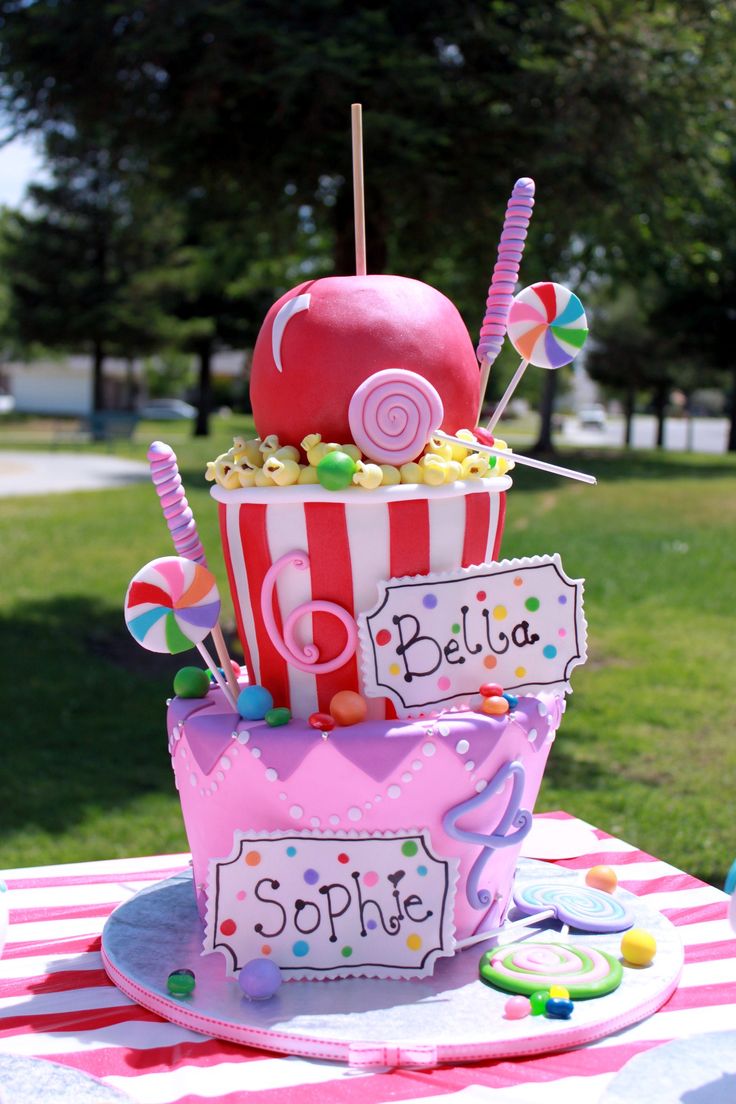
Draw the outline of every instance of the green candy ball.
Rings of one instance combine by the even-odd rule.
[[[272,727],[278,727],[287,724],[291,719],[291,713],[289,709],[285,707],[276,707],[267,711],[264,718],[267,724]]]
[[[531,994],[529,998],[531,1007],[531,1012],[532,1016],[542,1015],[546,1010],[547,1002],[550,998],[549,990],[540,990]]]
[[[195,988],[196,982],[194,973],[188,969],[183,968],[176,970],[169,974],[167,981],[167,987],[168,991],[172,996],[181,997],[189,996]]]
[[[173,687],[175,694],[181,698],[202,698],[206,696],[210,687],[210,680],[208,672],[200,668],[193,666],[181,668],[174,677]]]
[[[357,465],[353,458],[346,453],[337,450],[326,454],[319,462],[316,469],[318,481],[327,490],[340,490],[351,486],[353,476],[357,470]]]

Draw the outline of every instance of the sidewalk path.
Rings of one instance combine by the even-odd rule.
[[[95,453],[73,453],[61,451],[42,452],[15,450],[0,450],[0,497],[55,493],[83,490],[101,490],[143,481],[150,478],[148,463]]]

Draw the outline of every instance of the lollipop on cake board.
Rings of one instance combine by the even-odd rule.
[[[529,364],[555,370],[571,362],[581,351],[588,333],[585,311],[578,297],[562,285],[548,281],[531,285],[518,294],[511,305],[508,318],[508,336],[522,360],[486,427],[488,431],[492,432]]]
[[[187,500],[178,467],[176,455],[168,444],[156,440],[150,446],[147,453],[152,481],[160,502],[161,508],[172,538],[177,554],[207,568],[207,561],[191,508]],[[240,689],[236,680],[219,620],[211,632],[222,669],[233,697],[237,699]]]
[[[214,575],[206,567],[185,558],[173,556],[154,559],[139,570],[129,584],[124,603],[124,614],[127,627],[139,644],[148,650],[161,653],[175,654],[197,647],[232,709],[237,712],[236,701],[203,643],[218,623],[221,604]]]

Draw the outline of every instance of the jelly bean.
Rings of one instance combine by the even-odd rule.
[[[242,967],[238,978],[238,982],[244,995],[251,1000],[268,1000],[276,993],[282,982],[281,973],[278,966],[268,958],[256,958],[248,962]]]
[[[241,673],[241,666],[236,661],[231,659],[230,661],[231,667],[236,678],[236,679],[240,677]]]
[[[509,703],[503,696],[491,696],[483,699],[481,706],[481,710],[486,714],[494,716],[500,716],[509,712]]]
[[[357,692],[349,690],[343,690],[335,694],[330,702],[330,713],[338,725],[346,727],[362,722],[367,717],[367,703],[365,698]]]
[[[548,990],[539,990],[531,994],[530,999],[530,1009],[533,1016],[544,1014],[547,1003],[550,998]]]
[[[529,998],[521,995],[516,995],[508,999],[504,1008],[504,1014],[506,1019],[512,1020],[523,1019],[531,1013],[531,1006]]]
[[[508,693],[504,693],[501,695],[508,703],[510,711],[514,709],[518,706],[518,696]]]
[[[309,716],[308,720],[309,726],[323,733],[329,733],[336,727],[336,720],[329,714],[319,712],[315,712]]]
[[[609,893],[613,893],[617,886],[618,881],[616,873],[610,866],[599,865],[591,868],[585,875],[585,881],[587,885],[598,890]]]
[[[173,683],[174,693],[181,698],[202,698],[206,696],[210,687],[209,673],[201,668],[191,666],[182,668],[176,673]]]
[[[563,985],[551,985],[549,991],[550,998],[555,998],[570,999],[570,993]]]
[[[573,1003],[570,999],[556,998],[551,998],[546,1002],[545,1013],[548,1017],[562,1019],[569,1019],[573,1011]]]
[[[620,947],[622,956],[628,963],[639,966],[648,966],[653,960],[657,950],[655,938],[647,930],[633,928],[623,934]]]
[[[267,711],[264,718],[267,724],[272,727],[279,727],[289,723],[292,717],[291,711],[285,707],[276,707]]]
[[[167,981],[167,989],[170,994],[177,997],[184,997],[188,996],[193,992],[196,983],[195,974],[190,969],[183,968],[172,971],[168,976]]]
[[[274,705],[273,698],[270,692],[262,686],[256,684],[247,686],[241,690],[237,700],[237,709],[241,717],[248,720],[258,720],[263,719],[268,711],[272,709]]]
[[[341,490],[350,486],[354,475],[358,469],[355,460],[346,453],[338,450],[326,454],[319,462],[317,466],[317,475],[319,483],[327,490]]]
[[[498,697],[503,695],[503,689],[500,684],[491,683],[487,683],[480,686],[480,694],[485,698]]]

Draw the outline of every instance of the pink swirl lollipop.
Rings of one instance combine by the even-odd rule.
[[[571,362],[581,351],[588,334],[586,315],[580,299],[570,290],[559,284],[547,281],[534,284],[521,291],[514,300],[509,313],[508,324],[509,338],[517,352],[526,362],[549,369],[557,369]]]
[[[416,459],[422,452],[434,430],[441,424],[444,414],[441,398],[431,383],[416,373],[400,369],[387,369],[373,374],[356,389],[351,399],[348,414],[353,440],[369,459],[397,466]]]
[[[611,955],[593,946],[530,942],[508,945],[485,953],[480,962],[480,980],[503,990],[528,995],[556,984],[564,985],[573,1000],[598,997],[614,990],[620,985],[623,975],[621,963]]]
[[[148,650],[161,653],[176,654],[197,647],[227,698],[235,710],[235,702],[216,666],[202,642],[218,623],[221,604],[214,576],[207,568],[183,557],[161,557],[150,562],[138,571],[129,584],[124,603],[124,614],[127,627],[139,644]]]

